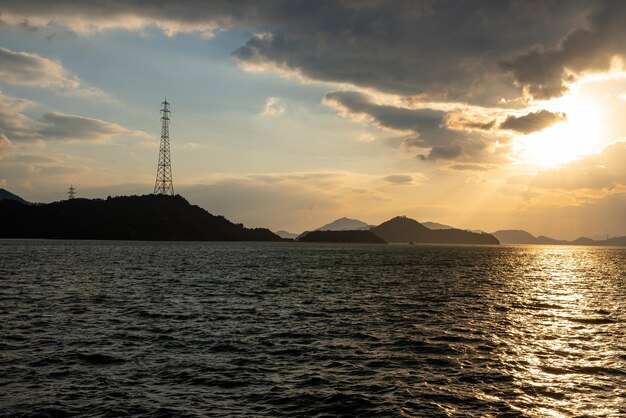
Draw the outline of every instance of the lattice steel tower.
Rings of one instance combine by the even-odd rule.
[[[160,111],[162,124],[159,155],[157,172],[154,190],[154,194],[174,195],[172,176],[170,151],[169,128],[170,115],[169,104],[165,97],[165,101],[161,103],[162,107]]]

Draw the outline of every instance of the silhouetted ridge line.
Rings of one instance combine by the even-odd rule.
[[[195,205],[191,205],[182,196],[154,195],[126,196],[103,199],[77,199],[62,201],[41,205],[27,205],[14,201],[0,201],[0,237],[7,238],[99,239],[134,240],[243,241],[282,241],[280,237],[265,228],[246,228],[241,224],[234,224],[222,216],[216,216]]]
[[[548,237],[541,235],[536,237],[528,232],[523,230],[500,230],[493,233],[503,244],[525,244],[548,245],[578,245],[601,246],[626,246],[626,236],[615,237],[604,240],[595,240],[585,237],[580,237],[573,241],[561,240]]]
[[[305,232],[298,237],[297,240],[303,242],[318,242],[341,243],[356,243],[379,244],[387,244],[387,242],[369,231],[361,230],[317,230]]]
[[[25,204],[31,204],[19,196],[12,193],[5,189],[1,188],[0,189],[0,201],[10,200],[12,201],[16,201]]]
[[[499,241],[495,237],[490,234],[484,233],[478,233],[456,229],[447,229],[431,230],[413,219],[402,216],[398,216],[387,221],[375,227],[371,228],[371,232],[388,242],[393,243],[421,243],[444,244],[475,244],[498,245]]]

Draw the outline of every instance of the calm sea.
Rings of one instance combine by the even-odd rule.
[[[343,245],[236,243],[170,243],[39,241],[0,241],[0,415],[79,416],[286,416],[626,416],[626,248]]]

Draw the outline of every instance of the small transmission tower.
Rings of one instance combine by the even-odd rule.
[[[165,101],[161,103],[162,107],[160,111],[162,124],[159,155],[157,172],[154,190],[154,194],[174,195],[172,176],[170,151],[169,128],[170,115],[169,104],[165,97]]]
[[[76,194],[76,189],[75,189],[72,184],[68,189],[68,199],[71,200],[75,198]]]

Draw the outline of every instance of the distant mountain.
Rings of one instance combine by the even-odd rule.
[[[451,229],[460,229],[449,225],[437,223],[435,222],[421,222],[421,224],[428,228],[432,230]],[[486,232],[481,230],[463,229],[470,232],[473,232],[479,234],[485,234]]]
[[[379,237],[390,243],[426,243],[449,244],[478,244],[499,245],[498,241],[494,236],[485,233],[481,234],[457,229],[451,229],[431,230],[413,219],[405,217],[396,217],[373,228],[370,230]]]
[[[590,238],[584,237],[580,237],[573,241],[571,241],[571,244],[576,245],[593,245],[597,242]]]
[[[297,240],[301,242],[317,242],[340,243],[355,243],[378,244],[387,244],[384,240],[369,231],[363,230],[347,230],[343,231],[321,230],[317,230],[303,233]]]
[[[283,230],[280,230],[275,232],[275,234],[285,239],[295,239],[297,238],[299,234],[293,233]]]
[[[604,245],[617,246],[626,246],[626,236],[620,236],[622,237],[618,237],[610,238],[602,242],[607,243]]]
[[[560,240],[544,236],[540,236],[536,237],[528,232],[523,230],[501,230],[491,233],[503,244],[525,244],[548,245],[566,245],[571,243],[564,240]]]
[[[499,230],[492,233],[502,244],[537,244],[537,237],[534,236],[526,231],[520,230]]]
[[[536,244],[545,245],[565,245],[569,244],[569,242],[565,240],[560,240],[541,235],[535,238],[537,239]]]
[[[0,201],[5,201],[7,200],[19,202],[25,204],[30,204],[30,203],[18,196],[6,190],[7,189],[0,188]]]
[[[0,237],[11,238],[95,239],[187,241],[282,241],[279,236],[264,228],[249,229],[240,224],[235,224],[220,216],[216,216],[197,206],[189,204],[182,196],[150,195],[142,196],[125,196],[105,199],[73,199],[41,205],[28,205],[15,201],[0,201]]]
[[[626,246],[626,237],[616,237],[605,240],[596,240],[586,237],[580,237],[574,241],[560,240],[544,236],[540,236],[536,237],[524,230],[500,230],[492,233],[503,244],[525,244],[548,245],[578,245],[601,246]]]
[[[357,230],[369,230],[371,226],[366,223],[356,219],[352,219],[345,217],[343,217],[321,227],[316,229],[320,231],[334,231]]]
[[[595,240],[585,237],[581,237],[575,240],[570,242],[570,244],[575,245],[603,246],[626,246],[626,236],[616,237],[610,238],[606,240]]]
[[[451,229],[455,229],[454,227],[447,225],[434,222],[422,222],[421,224],[427,228],[432,230]]]

